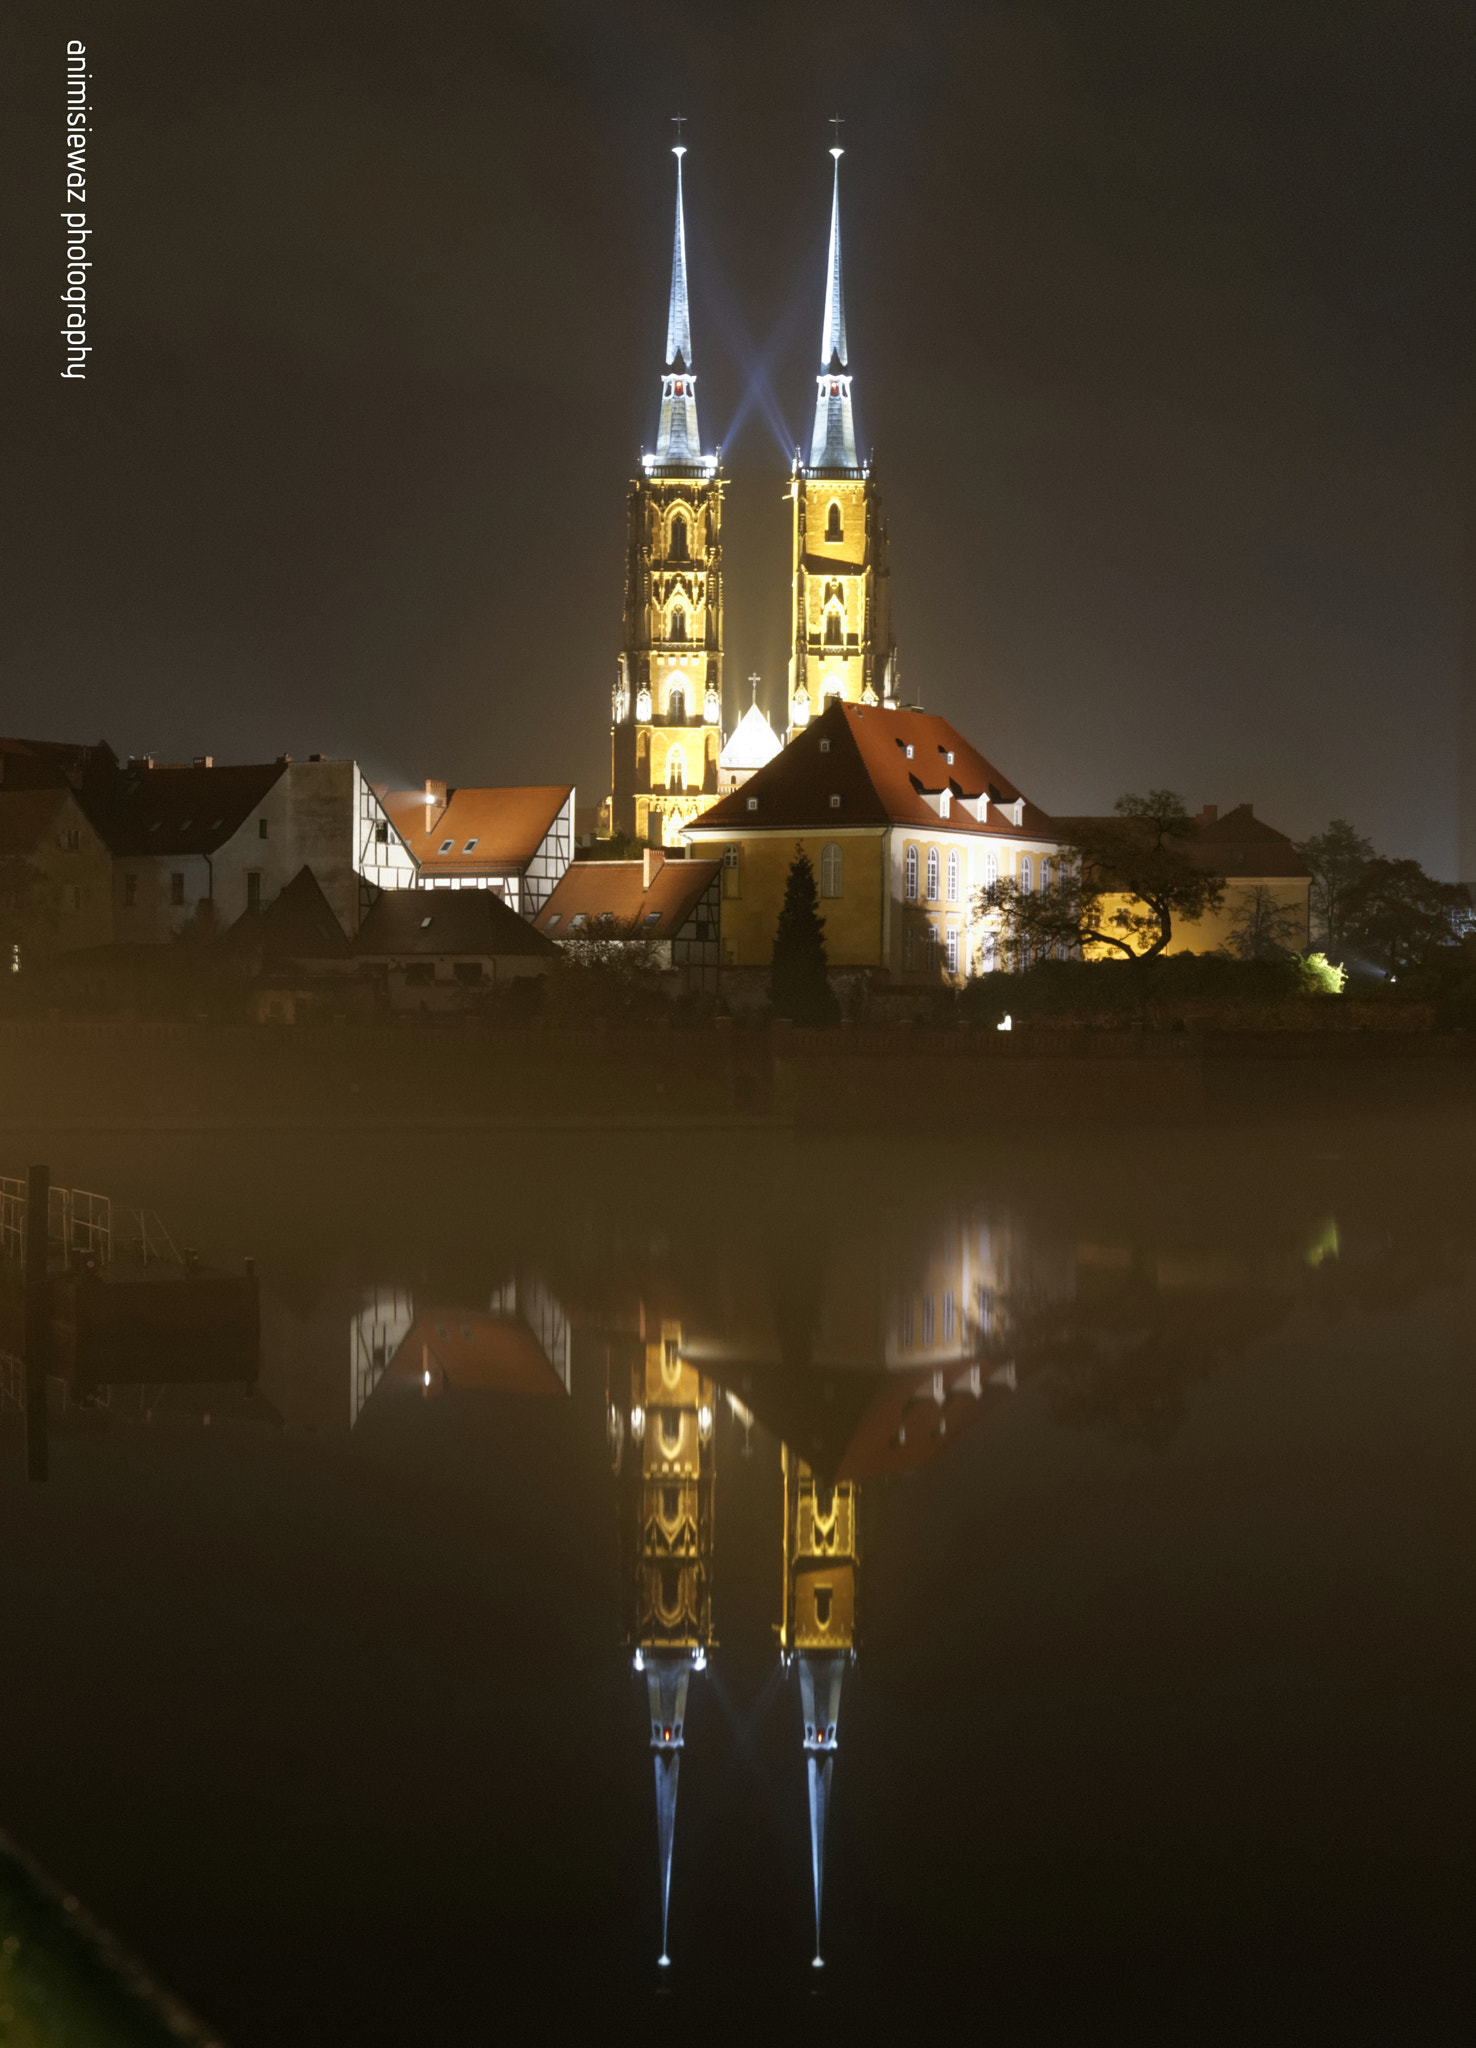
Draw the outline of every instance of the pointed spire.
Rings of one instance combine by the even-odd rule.
[[[803,1718],[809,1801],[816,1946],[814,1967],[822,1967],[821,1934],[826,1824],[830,1805],[841,1689],[846,1657],[836,1654],[802,1655],[797,1658]]]
[[[679,1773],[689,1676],[692,1668],[690,1653],[683,1653],[678,1660],[665,1655],[646,1658],[645,1667],[654,1756],[661,1902],[662,1947],[659,1962],[663,1968],[669,1965],[667,1932]]]
[[[702,461],[695,395],[687,279],[682,174],[685,146],[679,141],[672,150],[677,162],[676,202],[671,285],[661,406],[655,464],[696,464]]]
[[[687,283],[682,180],[682,159],[687,151],[679,144],[672,149],[677,161],[677,186],[671,286],[665,361],[669,367],[676,365],[690,370],[692,355]]]
[[[835,163],[821,363],[821,369],[844,368],[848,361],[846,337],[839,214],[839,161],[844,151],[837,146],[830,151]]]
[[[839,211],[839,159],[844,152],[838,145],[830,150],[835,164],[822,345],[822,372],[818,380],[817,404],[809,467],[817,470],[856,469],[858,465],[853,421],[844,304]]]

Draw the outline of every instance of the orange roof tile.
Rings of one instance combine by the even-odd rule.
[[[426,874],[517,873],[530,861],[572,792],[572,785],[496,788],[453,788],[428,805],[424,791],[388,791],[381,800],[387,813]]]
[[[654,939],[668,939],[680,931],[721,870],[718,861],[683,859],[664,861],[653,876],[649,890],[644,883],[644,861],[574,861],[567,870],[534,922],[538,930],[560,938],[572,935],[575,918],[583,916],[587,930],[608,913],[612,924]]]
[[[1053,821],[944,719],[928,713],[833,703],[773,760],[734,792],[701,814],[687,830],[693,838],[739,831],[822,829],[835,825],[899,824],[1000,837],[1054,839]],[[987,816],[977,820],[955,798],[988,798]],[[1016,827],[997,806],[1023,801],[1022,823]],[[947,820],[925,798],[945,793],[951,798]]]

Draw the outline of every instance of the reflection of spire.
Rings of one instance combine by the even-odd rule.
[[[671,287],[661,408],[655,459],[658,464],[690,465],[702,461],[692,368],[692,348],[687,282],[682,181],[682,160],[686,150],[680,143],[672,151],[677,160],[677,185]]]
[[[672,1860],[680,1764],[689,1674],[692,1668],[689,1657],[679,1659],[663,1658],[647,1663],[646,1674],[654,1756],[660,1878],[662,1935],[661,1966],[668,1966],[668,1923]]]
[[[809,467],[818,470],[854,469],[858,466],[853,419],[844,308],[839,211],[839,160],[843,152],[838,146],[831,151],[835,164],[822,348],[822,371],[818,380],[817,403]]]
[[[841,1688],[846,1658],[837,1654],[815,1657],[802,1655],[797,1659],[804,1722],[809,1801],[816,1949],[814,1960],[816,1968],[823,1964],[821,1949],[822,1902],[826,1822],[830,1803]]]
[[[822,1965],[821,1936],[826,1826],[830,1807],[842,1680],[846,1664],[853,1657],[859,1568],[855,1487],[843,1482],[832,1487],[818,1484],[811,1468],[785,1445],[782,1458],[784,1491],[784,1610],[780,1628],[781,1656],[798,1664],[808,1786],[817,1968]]]

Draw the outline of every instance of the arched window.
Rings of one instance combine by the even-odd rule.
[[[844,640],[843,619],[839,611],[833,609],[827,611],[825,625],[825,645],[841,646]]]
[[[998,880],[998,862],[996,852],[991,849],[986,851],[984,858],[984,881],[986,889],[996,887]]]
[[[947,901],[954,904],[960,900],[960,864],[958,851],[953,849],[948,852],[947,867]]]
[[[1021,855],[1019,866],[1019,888],[1021,893],[1027,895],[1032,892],[1033,884],[1033,865],[1030,855]]]
[[[839,542],[844,538],[841,508],[837,501],[831,501],[828,511],[825,539],[829,542]]]
[[[915,845],[908,845],[905,852],[904,863],[904,893],[906,900],[916,901],[918,897],[919,867],[918,851]]]
[[[667,786],[669,791],[682,791],[685,787],[685,758],[681,747],[673,747],[668,754],[667,763]]]
[[[682,608],[678,607],[672,611],[671,617],[670,638],[674,641],[685,641],[687,634],[686,614]]]
[[[688,536],[688,528],[686,518],[680,512],[672,517],[670,533],[670,559],[685,560],[689,559]]]
[[[843,860],[841,847],[832,841],[824,846],[821,858],[821,896],[828,898],[841,898],[843,891]]]
[[[1044,897],[1050,893],[1052,878],[1051,864],[1047,858],[1042,857],[1040,864],[1039,893]]]
[[[937,901],[939,896],[940,866],[937,848],[929,848],[927,856],[926,887],[926,901]]]
[[[668,717],[674,721],[683,721],[686,716],[685,688],[681,682],[670,685],[668,692]]]

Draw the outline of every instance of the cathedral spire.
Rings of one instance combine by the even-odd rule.
[[[809,467],[820,470],[853,469],[858,467],[852,410],[844,305],[839,208],[839,161],[844,151],[837,145],[830,152],[835,161],[822,345],[822,372],[818,380],[817,406]]]
[[[668,1926],[672,1864],[680,1764],[689,1675],[692,1668],[690,1655],[679,1658],[652,1657],[645,1664],[654,1754],[662,1928],[661,1967],[669,1965]]]
[[[687,150],[680,142],[672,148],[677,164],[676,199],[671,285],[660,419],[655,459],[657,464],[696,464],[702,460],[695,398],[687,278],[682,178],[682,160]]]
[[[822,1967],[821,1932],[826,1823],[830,1804],[842,1679],[846,1660],[843,1655],[801,1655],[797,1659],[804,1721],[810,1821],[816,1949],[814,1966]]]

